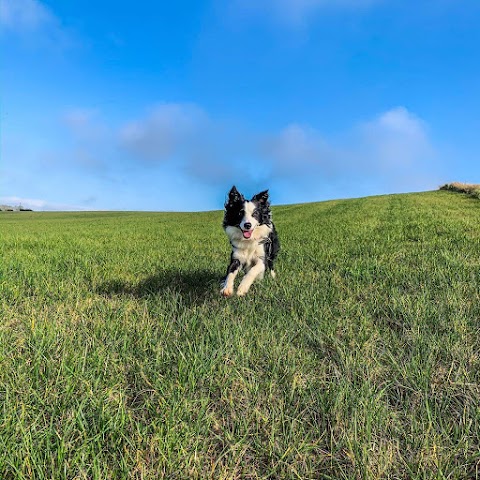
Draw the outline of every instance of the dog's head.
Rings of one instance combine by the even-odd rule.
[[[271,214],[269,201],[268,190],[263,191],[253,196],[251,200],[245,200],[244,196],[238,192],[234,185],[229,193],[228,198],[225,204],[225,212],[223,224],[224,228],[230,227],[237,228],[241,231],[244,239],[250,239],[255,229],[260,225],[271,225]]]

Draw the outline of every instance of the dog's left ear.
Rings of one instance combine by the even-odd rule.
[[[268,201],[269,196],[268,191],[269,190],[265,190],[255,195],[254,196],[252,199],[253,202],[257,202],[261,204],[266,204]]]

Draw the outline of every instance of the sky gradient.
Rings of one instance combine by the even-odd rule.
[[[1,112],[0,203],[45,210],[127,210],[186,211],[221,209],[228,189],[234,184],[248,197],[269,187],[273,204],[295,203],[434,189],[449,181],[480,183],[480,58],[480,3],[475,0],[398,1],[390,0],[308,0],[156,1],[120,2],[107,0],[70,2],[62,0],[3,0],[0,4]]]

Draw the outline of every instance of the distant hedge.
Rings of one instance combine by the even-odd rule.
[[[460,193],[464,193],[473,197],[480,199],[480,184],[469,184],[457,182],[451,182],[453,183],[448,183],[440,187],[440,190],[445,190],[452,191]]]
[[[0,211],[7,211],[11,212],[16,211],[14,212],[23,211],[32,211],[32,209],[28,209],[21,206],[14,206],[16,207],[5,205],[0,205]]]

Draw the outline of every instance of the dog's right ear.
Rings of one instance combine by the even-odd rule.
[[[238,191],[234,185],[229,192],[228,203],[232,204],[244,201],[243,195],[241,195]]]

